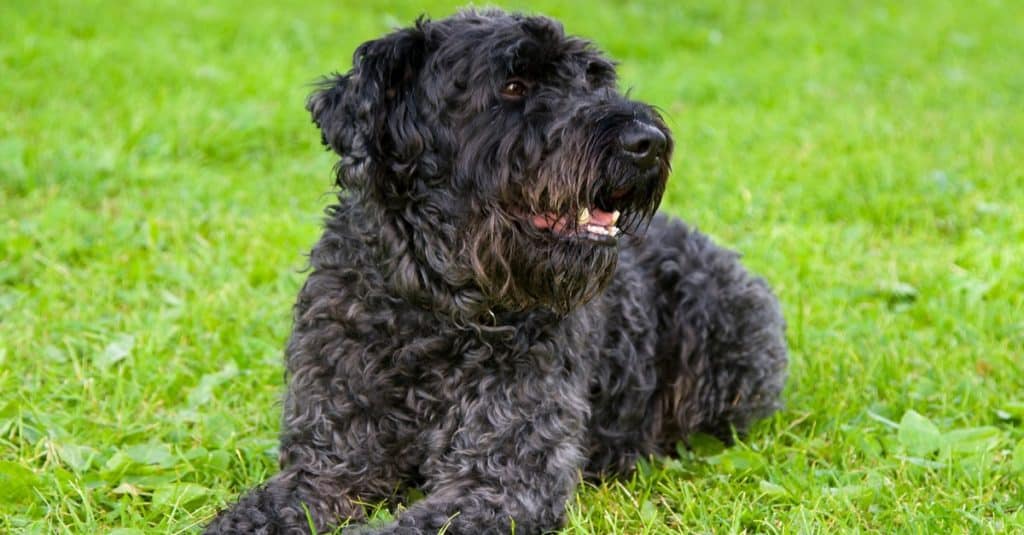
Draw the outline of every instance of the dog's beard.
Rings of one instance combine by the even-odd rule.
[[[566,313],[592,299],[608,285],[614,273],[618,256],[618,247],[576,235],[564,236],[537,227],[522,217],[495,212],[477,226],[469,242],[471,246],[468,253],[477,282],[495,306],[508,310],[524,310],[536,307],[548,308],[559,313]]]
[[[573,217],[555,211],[529,214],[518,211],[511,213],[497,209],[472,227],[468,254],[477,283],[494,304],[507,310],[523,310],[540,306],[561,313],[566,313],[591,300],[607,287],[615,273],[621,240],[640,233],[648,220],[645,213],[637,217],[636,212],[618,213],[608,211],[594,206]]]

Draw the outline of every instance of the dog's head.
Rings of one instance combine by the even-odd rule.
[[[338,183],[345,192],[401,220],[417,263],[443,270],[442,280],[473,284],[492,305],[514,310],[542,306],[564,312],[592,298],[613,277],[620,239],[641,232],[659,204],[667,180],[672,142],[667,126],[650,106],[629,99],[617,90],[614,64],[585,40],[565,35],[560,24],[550,19],[488,11],[468,11],[440,21],[419,20],[415,25],[361,45],[354,54],[352,71],[326,79],[306,104],[322,133],[324,143],[339,154]]]

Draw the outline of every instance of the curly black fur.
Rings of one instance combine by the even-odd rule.
[[[674,452],[674,444],[697,430],[726,438],[778,407],[787,361],[781,310],[767,286],[742,268],[735,255],[677,221],[655,214],[668,178],[671,136],[656,111],[617,92],[614,65],[585,40],[566,35],[555,20],[493,11],[465,11],[440,21],[423,21],[358,47],[350,73],[328,77],[307,104],[326,144],[341,156],[337,169],[340,201],[329,209],[325,232],[311,253],[311,273],[298,298],[287,354],[288,385],[280,445],[281,471],[212,521],[207,533],[307,533],[310,519],[322,531],[349,520],[359,533],[505,533],[530,534],[558,529],[579,476],[627,473],[639,456]],[[366,526],[363,504],[384,500],[396,505],[412,486],[426,493],[386,526]],[[588,212],[606,231],[586,226]],[[606,224],[614,211],[620,213],[617,225]]]

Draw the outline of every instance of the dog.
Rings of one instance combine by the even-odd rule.
[[[280,472],[213,519],[206,533],[304,533],[344,526],[344,533],[534,534],[558,530],[579,479],[628,473],[638,458],[669,453],[691,433],[704,432],[727,441],[779,407],[787,366],[784,320],[777,299],[765,283],[742,268],[737,256],[679,221],[656,213],[668,179],[674,140],[654,107],[625,97],[617,88],[615,64],[584,39],[568,35],[554,19],[490,10],[467,10],[441,20],[425,20],[357,47],[350,72],[326,77],[306,103],[325,145],[337,154],[338,202],[327,209],[324,233],[309,255],[310,272],[295,305],[293,330],[286,349],[287,388],[280,440]],[[389,524],[367,525],[364,504],[405,505]],[[423,499],[405,504],[409,489],[420,489]]]

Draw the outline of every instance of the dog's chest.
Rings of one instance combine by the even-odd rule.
[[[580,340],[571,324],[552,323],[511,331],[492,333],[456,329],[445,325],[410,325],[410,331],[393,336],[394,345],[385,357],[395,374],[396,381],[401,387],[402,403],[423,427],[458,425],[458,422],[446,421],[457,417],[457,409],[498,389],[534,388],[556,392],[569,389],[581,389],[588,374],[586,354],[591,348]]]

